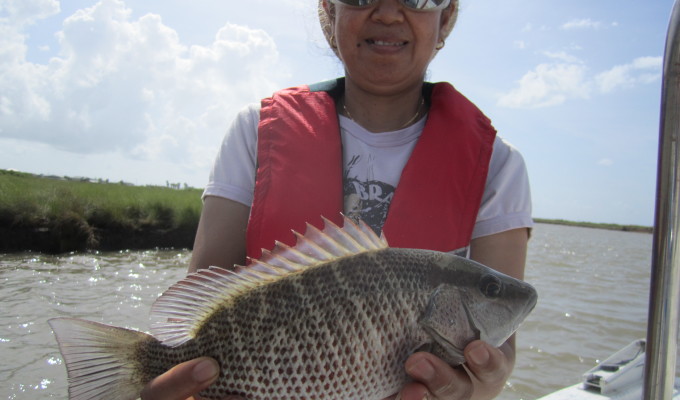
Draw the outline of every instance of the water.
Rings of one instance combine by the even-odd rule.
[[[534,230],[529,250],[526,280],[534,284],[539,293],[539,304],[520,330],[517,343],[518,353],[514,372],[500,400],[533,399],[580,381],[581,374],[612,353],[635,339],[645,337],[652,235],[539,224]],[[149,306],[165,289],[184,275],[191,254],[186,251],[148,251],[50,256],[35,254],[0,255],[0,399],[67,398],[65,368],[46,320],[58,316],[72,316],[147,331]]]
[[[539,224],[534,230],[529,249],[525,279],[536,287],[539,297],[537,306],[520,330],[517,344],[518,354],[514,373],[501,399],[534,399],[563,387],[580,382],[583,373],[619,349],[636,339],[646,337],[651,260],[652,235],[646,234]]]
[[[184,251],[148,251],[73,255],[59,257],[40,255],[7,255],[0,257],[0,341],[0,398],[14,399],[67,398],[66,373],[56,343],[46,320],[58,316],[78,317],[140,330],[148,330],[148,313],[151,303],[170,285],[180,279],[186,272],[191,253]]]

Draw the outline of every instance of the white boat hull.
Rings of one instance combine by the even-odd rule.
[[[583,375],[583,382],[563,389],[543,397],[537,400],[641,400],[643,396],[645,353],[647,343],[643,338],[631,343],[590,370]],[[680,400],[679,383],[676,379],[672,400]]]

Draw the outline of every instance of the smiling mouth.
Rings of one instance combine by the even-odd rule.
[[[381,40],[367,39],[366,42],[370,45],[384,46],[399,47],[404,46],[409,43],[406,41],[385,41]]]

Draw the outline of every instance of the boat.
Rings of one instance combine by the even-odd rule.
[[[583,375],[583,381],[543,397],[538,400],[680,400],[680,385],[676,377],[677,345],[680,302],[680,200],[680,0],[675,0],[671,14],[664,56],[662,87],[656,199],[647,337],[635,341],[603,361]]]
[[[647,343],[646,339],[642,338],[636,340],[598,364],[584,374],[582,382],[540,398],[539,400],[639,400],[643,398],[644,380]],[[680,400],[680,379],[674,383],[671,399]],[[658,399],[666,399],[662,397]]]

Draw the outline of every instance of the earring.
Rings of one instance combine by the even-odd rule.
[[[440,50],[444,48],[445,46],[445,40],[443,39],[439,42],[438,42],[435,48],[436,50]]]
[[[331,48],[336,49],[337,47],[336,39],[335,38],[334,34],[331,34],[329,41]]]

